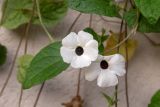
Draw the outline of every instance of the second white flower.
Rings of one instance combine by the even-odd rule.
[[[85,72],[85,76],[86,80],[91,81],[95,80],[96,78],[97,80],[97,85],[100,87],[107,87],[114,86],[118,84],[118,80],[117,76],[122,76],[126,73],[125,68],[125,60],[123,56],[119,54],[115,54],[113,55],[107,56],[103,56],[99,55],[99,56],[95,62],[93,63],[88,67],[83,69]]]

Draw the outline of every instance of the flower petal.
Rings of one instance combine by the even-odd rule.
[[[113,65],[115,66],[111,66],[110,68],[114,74],[119,75],[117,76],[121,76],[125,75],[126,71],[124,66],[123,68],[123,65]]]
[[[86,56],[90,57],[91,61],[95,61],[97,59],[98,55],[98,42],[95,40],[91,40],[85,45],[84,50],[84,55],[88,55]]]
[[[108,70],[104,70],[103,72],[102,70],[97,80],[97,85],[100,87],[107,87],[114,86],[118,84],[118,80],[117,76],[110,71]]]
[[[93,62],[89,67],[83,68],[83,70],[85,74],[85,79],[89,81],[92,81],[96,79],[100,73],[100,70],[99,63]]]
[[[92,35],[88,33],[83,31],[79,31],[78,34],[78,39],[79,43],[81,46],[85,46],[87,43],[88,42],[91,40],[93,40],[93,36]]]
[[[66,47],[75,48],[78,44],[77,37],[78,35],[76,33],[72,32],[66,36],[62,41],[62,45]]]
[[[75,55],[74,50],[75,49],[70,49],[65,47],[61,47],[60,49],[60,53],[64,61],[64,62],[69,63],[70,63]]]
[[[111,71],[115,73],[113,74],[119,75],[117,76],[122,76],[126,73],[125,66],[125,60],[123,56],[119,54],[117,54],[113,55],[113,56],[109,62],[110,66],[109,69],[113,70]]]
[[[108,63],[114,55],[110,55],[108,56],[102,56],[104,60],[106,60]]]
[[[91,63],[91,61],[89,57],[84,55],[80,55],[82,56],[75,56],[72,61],[71,64],[72,67],[75,68],[81,68],[89,66]]]

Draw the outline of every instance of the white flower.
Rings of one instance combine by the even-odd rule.
[[[64,62],[69,63],[71,63],[71,66],[74,68],[81,68],[89,66],[91,63],[91,62],[96,60],[98,56],[98,42],[95,40],[94,40],[92,35],[88,33],[83,31],[79,31],[78,34],[77,34],[73,32],[72,32],[65,37],[62,41],[62,46],[60,50],[61,55],[64,61]]]
[[[85,73],[85,79],[89,81],[93,81],[93,80],[97,79],[97,85],[100,87],[107,87],[114,86],[118,84],[118,80],[117,76],[122,76],[126,73],[125,68],[125,60],[123,56],[119,54],[114,54],[116,55],[106,56],[102,56],[100,55],[97,60],[98,61],[93,62],[89,67],[83,69]]]

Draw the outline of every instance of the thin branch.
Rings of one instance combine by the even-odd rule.
[[[42,27],[46,33],[51,42],[55,41],[54,40],[50,33],[48,31],[43,22],[41,13],[39,4],[39,0],[36,0],[37,11],[38,13],[39,20],[42,26]]]
[[[157,43],[144,33],[141,33],[145,36],[143,37],[147,37],[145,38],[154,46],[160,46],[160,43]]]
[[[124,21],[123,19],[121,22],[121,24],[119,34],[118,43],[116,44],[119,44],[121,42],[123,34],[122,36],[123,27]],[[117,46],[117,53],[119,53],[120,46]]]
[[[122,19],[121,23],[120,32],[119,33],[120,35],[119,36],[118,44],[114,48],[117,48],[117,53],[119,53],[119,49],[121,44],[123,44],[123,42],[124,42],[129,39],[128,39],[130,36],[126,37],[126,40],[125,39],[121,41],[121,38],[122,38],[122,30],[123,30],[124,20]],[[116,100],[115,107],[118,107],[118,85],[115,87],[115,100]],[[126,0],[126,2],[125,2],[124,11],[126,11],[127,9],[128,0]],[[124,13],[123,13],[123,16],[124,16]],[[121,41],[121,42],[120,41]]]
[[[67,34],[71,32],[74,26],[82,14],[83,13],[79,13],[79,14],[74,21],[70,27],[67,33]]]
[[[81,96],[79,95],[80,91],[80,83],[81,79],[80,81],[81,75],[82,70],[80,69],[78,76],[78,80],[77,89],[76,96]],[[90,14],[89,27],[93,26],[92,25],[92,17],[93,19],[92,14]]]
[[[126,98],[127,106],[128,107],[129,107],[129,102],[128,89],[128,40],[126,40],[125,45],[125,49],[126,63],[126,69],[125,82]],[[125,38],[127,35],[127,23],[125,23]]]
[[[36,107],[38,103],[41,93],[45,84],[44,82],[41,86],[41,87],[38,93],[33,107]]]
[[[23,37],[24,36],[21,36],[18,46],[16,50],[15,57],[14,55],[13,62],[11,64],[11,69],[10,67],[9,73],[2,88],[0,92],[0,97],[1,97],[6,87],[13,72],[13,69],[18,55],[19,51],[20,48],[22,43]]]
[[[77,92],[76,96],[80,96],[80,87],[81,75],[81,71],[82,73],[81,69],[81,67],[79,73],[78,78],[77,91]]]
[[[118,107],[118,85],[116,85],[115,88],[115,107]]]
[[[21,86],[19,99],[18,103],[18,107],[21,107],[22,98],[23,94],[23,90],[22,86]]]
[[[94,15],[90,14],[89,25],[90,29],[92,26],[92,24],[93,16]]]
[[[31,24],[35,11],[36,3],[36,1],[34,0],[33,3],[32,13],[29,21],[27,25],[26,26],[24,34],[25,39],[26,38],[25,42],[24,55],[27,54],[28,44],[29,35],[28,35]],[[18,102],[19,106],[17,107],[21,107],[22,98],[23,94],[23,87],[21,87],[20,95],[19,100],[19,104]]]
[[[118,107],[118,83],[115,88],[115,99],[116,103],[115,101],[115,107]],[[121,40],[122,33],[124,21],[122,19],[121,24],[119,34],[120,34],[119,37],[117,45],[118,44],[119,44]],[[118,46],[117,49],[117,53],[119,53],[119,50],[120,46]]]

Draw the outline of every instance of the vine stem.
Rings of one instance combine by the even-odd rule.
[[[90,29],[92,26],[92,24],[93,16],[94,15],[90,14],[89,25]]]
[[[81,72],[82,72],[81,68],[80,68],[78,76],[78,82],[77,87],[77,91],[76,95],[77,97],[80,96],[80,89],[81,77]]]
[[[23,35],[20,39],[18,46],[16,50],[15,57],[14,55],[13,61],[11,65],[11,67],[9,71],[9,73],[6,79],[2,88],[0,92],[0,97],[1,97],[7,85],[12,74],[15,63],[20,49],[22,43],[23,37]]]
[[[123,30],[123,25],[124,25],[124,19],[122,19],[122,21],[121,21],[120,32],[119,32],[120,34],[119,34],[119,40],[118,40],[118,44],[113,48],[111,50],[115,48],[117,48],[117,53],[119,53],[119,51],[121,44],[123,44],[125,41],[128,40],[129,37],[130,37],[130,35],[132,35],[132,33],[129,35],[127,37],[121,41],[121,38],[122,38],[122,30]],[[118,84],[116,85],[116,87],[115,87],[115,100],[116,100],[115,107],[118,107]],[[128,6],[128,0],[126,0],[126,2],[125,2],[124,11],[126,11],[127,10],[127,6]],[[123,16],[124,16],[124,13],[123,13]],[[121,41],[121,42],[120,41]]]
[[[75,95],[79,96],[80,88],[80,81],[82,69],[81,68],[78,75],[78,79],[77,90],[77,94]],[[92,21],[93,17],[92,14],[90,14],[89,25],[90,28],[92,25]]]
[[[125,45],[125,49],[126,63],[126,69],[125,82],[125,88],[126,92],[125,90],[126,94],[126,99],[127,107],[129,107],[129,102],[128,89],[128,59],[129,61],[128,56],[128,40],[126,40]],[[127,23],[125,23],[125,35],[126,37],[128,32],[127,31]]]
[[[35,102],[33,107],[36,107],[38,103],[41,93],[45,84],[45,81],[41,86],[36,98]]]
[[[33,4],[32,13],[29,21],[25,28],[24,37],[26,38],[25,41],[24,51],[24,55],[27,54],[28,44],[29,35],[28,35],[30,28],[33,17],[35,12],[36,2],[35,0],[33,2]],[[23,94],[23,88],[21,85],[20,95],[19,100],[18,107],[21,107],[22,98]]]
[[[77,97],[81,95],[79,94],[80,92],[80,86],[81,76],[82,72],[81,74],[82,70],[81,67],[78,75],[78,79],[77,88],[76,95]],[[92,22],[93,18],[92,14],[90,14],[89,25],[90,28],[92,26]]]
[[[115,101],[115,107],[118,107],[118,102],[117,104],[118,100],[118,83],[115,87],[115,99],[116,103]],[[119,43],[121,39],[123,27],[124,21],[122,19],[120,29],[119,33],[120,31],[119,35],[120,34],[119,36],[118,43],[119,44]],[[117,50],[117,53],[119,53],[119,49],[120,47],[118,45]]]
[[[51,42],[55,41],[54,40],[50,33],[48,31],[43,22],[41,13],[40,8],[39,4],[40,6],[39,1],[40,0],[36,0],[36,3],[38,15],[40,23],[42,26],[42,27],[46,33]]]
[[[67,34],[69,34],[78,20],[82,14],[83,13],[79,13],[79,14],[74,21],[68,31]]]

